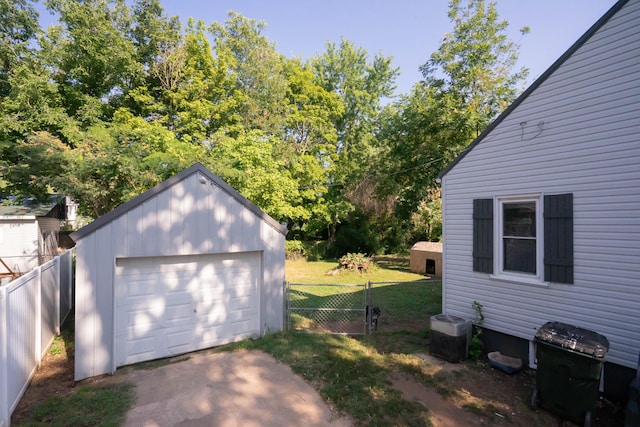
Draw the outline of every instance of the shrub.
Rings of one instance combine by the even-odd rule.
[[[472,339],[469,346],[469,354],[471,358],[475,360],[479,360],[482,355],[482,347],[483,343],[481,338],[482,330],[481,328],[483,324],[484,320],[483,306],[479,302],[474,300],[472,306],[476,314],[476,317],[474,322]]]
[[[345,268],[351,271],[363,271],[368,272],[371,267],[371,258],[361,253],[348,253],[341,257],[339,261],[340,265]]]
[[[302,241],[296,240],[289,240],[285,242],[285,253],[286,259],[292,260],[296,260],[306,258],[306,254],[304,246]]]

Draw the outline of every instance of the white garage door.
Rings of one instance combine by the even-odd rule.
[[[116,362],[118,366],[175,355],[219,345],[259,334],[259,281],[260,259],[259,253],[118,259],[116,265],[116,343]]]

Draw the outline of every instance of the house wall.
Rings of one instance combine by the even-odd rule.
[[[37,222],[35,217],[6,217],[0,220],[0,257],[13,272],[27,273],[38,266],[38,243],[40,235]],[[0,265],[0,272],[5,273],[6,269]]]
[[[116,258],[164,256],[254,251],[261,251],[263,260],[261,290],[261,334],[271,330],[281,330],[283,326],[284,232],[276,229],[200,172],[194,172],[77,241],[76,252],[76,380],[114,371],[114,275]]]
[[[443,305],[445,313],[472,319],[475,314],[471,303],[476,300],[483,304],[486,328],[530,341],[539,327],[549,320],[562,321],[596,331],[606,336],[611,344],[607,361],[635,369],[640,349],[640,218],[640,21],[640,1],[631,0],[555,71],[443,177],[444,276]],[[533,193],[548,194],[574,193],[574,284],[549,283],[547,287],[494,280],[488,274],[472,272],[472,199]]]

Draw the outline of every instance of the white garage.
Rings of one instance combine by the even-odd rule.
[[[259,337],[268,331],[282,330],[283,324],[284,241],[286,229],[202,166],[196,164],[72,234],[76,244],[76,380],[115,371],[119,366],[181,354],[243,339]]]
[[[259,252],[237,254],[121,259],[116,260],[115,307],[116,331],[115,336],[116,362],[118,366],[194,351],[253,336],[258,337],[260,332],[258,282],[260,263]]]

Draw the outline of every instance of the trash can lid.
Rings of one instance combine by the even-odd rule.
[[[548,343],[564,348],[600,359],[604,359],[609,349],[609,342],[606,337],[596,332],[559,322],[547,322],[535,333],[535,340]]]

